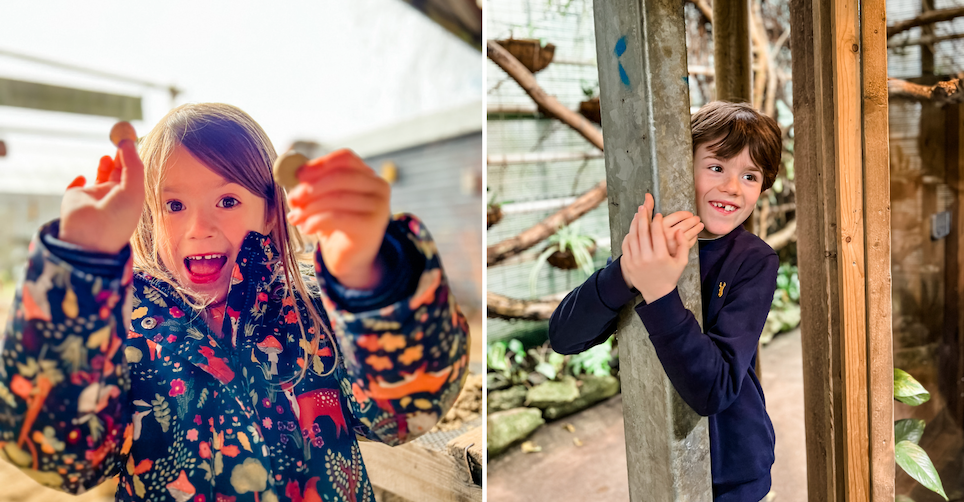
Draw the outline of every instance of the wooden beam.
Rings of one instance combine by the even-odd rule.
[[[961,309],[961,303],[964,299],[964,219],[964,205],[961,198],[964,194],[964,178],[961,173],[964,168],[964,150],[961,146],[964,135],[964,104],[955,104],[947,107],[946,118],[947,129],[946,148],[946,184],[954,194],[953,201],[949,210],[951,214],[951,233],[946,237],[945,264],[945,316],[943,342],[946,352],[942,351],[940,373],[942,377],[942,390],[948,401],[948,408],[958,427],[964,427],[964,344],[961,339],[964,335],[964,309]]]
[[[142,120],[141,97],[129,96],[16,80],[0,77],[0,105],[7,106],[112,117],[122,120]]]
[[[749,0],[714,0],[712,6],[713,41],[714,47],[714,66],[716,93],[716,100],[734,101],[752,103],[750,35],[750,15]]]
[[[616,0],[594,3],[595,30],[601,101],[606,160],[611,242],[620,243],[627,232],[633,216],[647,192],[655,195],[657,211],[667,214],[681,209],[695,212],[688,86],[682,84],[687,78],[686,50],[682,3],[674,0]],[[707,419],[699,417],[678,395],[665,374],[646,331],[630,304],[621,312],[617,332],[619,339],[630,499],[634,501],[700,501],[712,499]],[[689,263],[677,285],[684,304],[702,324],[701,292],[698,248],[691,249]],[[614,258],[621,250],[613,245]]]
[[[890,179],[889,144],[889,95],[887,77],[887,39],[884,35],[886,28],[886,0],[862,1],[860,10],[861,82],[863,173],[865,223],[864,221],[866,272],[864,285],[866,292],[867,349],[866,353],[869,407],[868,411],[870,500],[874,502],[894,501],[895,489],[893,375]]]
[[[380,443],[363,441],[359,443],[364,461],[373,486],[380,488],[409,500],[423,502],[477,502],[483,499],[481,486],[476,485],[464,459],[455,457],[446,451],[438,451],[424,447],[418,441],[393,447]]]
[[[954,7],[944,9],[928,11],[914,18],[896,23],[893,26],[887,27],[887,38],[912,28],[938,22],[948,21],[958,17],[964,16],[964,7]]]
[[[854,500],[893,501],[894,493],[892,351],[890,271],[890,212],[886,66],[885,11],[884,0],[804,0],[790,3],[794,42],[794,74],[804,78],[795,80],[794,99],[798,170],[797,186],[799,231],[798,252],[801,280],[803,350],[810,356],[804,374],[810,500],[843,502]]]

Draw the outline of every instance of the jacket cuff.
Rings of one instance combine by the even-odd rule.
[[[118,253],[114,254],[92,251],[77,245],[63,241],[59,239],[59,218],[43,226],[39,233],[43,244],[49,252],[78,271],[93,275],[104,277],[117,277],[122,276],[125,267],[131,256],[131,248],[129,244]]]
[[[378,256],[383,271],[380,282],[373,289],[355,289],[342,285],[329,271],[325,265],[321,255],[320,247],[316,246],[315,256],[325,288],[325,292],[329,299],[340,308],[348,312],[355,313],[381,309],[411,296],[415,291],[419,277],[425,266],[425,258],[406,235],[405,225],[397,220],[392,220],[387,227]]]
[[[685,322],[690,314],[683,304],[678,292],[678,288],[674,288],[673,291],[650,303],[639,304],[635,309],[651,337],[657,336],[672,332],[679,326]]]
[[[596,289],[600,299],[606,307],[612,310],[619,310],[622,306],[636,298],[639,293],[635,288],[631,288],[627,286],[622,276],[620,263],[621,257],[614,260],[599,272],[596,279]]]

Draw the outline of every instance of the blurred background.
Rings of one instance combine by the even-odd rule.
[[[0,14],[0,222],[0,325],[5,326],[15,284],[22,274],[29,240],[42,224],[58,216],[63,189],[80,173],[92,180],[99,158],[114,151],[107,134],[117,119],[129,120],[143,136],[174,106],[192,102],[224,102],[240,107],[261,124],[280,154],[293,147],[313,156],[344,146],[356,150],[370,166],[392,182],[392,212],[411,212],[423,219],[435,238],[452,287],[471,324],[475,373],[481,373],[482,203],[482,104],[481,3],[474,0],[373,0],[267,3],[242,0],[206,2],[178,0],[155,4],[97,0],[80,5],[75,2],[5,3]],[[2,461],[0,479],[8,480],[0,500],[52,500],[59,495],[36,484]],[[113,498],[113,488],[108,486],[88,496]]]

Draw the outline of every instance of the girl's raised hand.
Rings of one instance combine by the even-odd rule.
[[[299,228],[303,233],[317,235],[324,264],[334,277],[343,285],[357,289],[369,289],[379,283],[382,271],[376,260],[390,217],[390,186],[350,150],[342,149],[311,161],[296,172],[300,182],[287,196],[292,209],[288,216],[288,221]]]
[[[61,205],[60,240],[94,251],[114,254],[120,252],[129,242],[135,230],[143,209],[145,199],[144,178],[144,167],[138,155],[133,141],[124,138],[119,144],[115,158],[105,156],[101,158],[94,184],[88,187],[84,176],[79,176],[68,186]]]
[[[655,205],[651,194],[646,194],[644,205],[640,207],[622,244],[621,272],[627,284],[639,290],[646,302],[650,303],[673,291],[676,287],[683,270],[688,262],[688,253],[693,244],[686,236],[686,232],[677,225],[673,232],[667,236],[666,222],[661,213],[651,217]],[[675,240],[676,255],[670,253],[668,244],[669,240]]]

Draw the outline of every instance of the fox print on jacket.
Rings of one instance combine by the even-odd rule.
[[[431,237],[418,219],[404,214],[391,221],[385,240],[398,250],[394,260],[413,271],[412,287],[385,306],[359,311],[358,292],[333,284],[316,249],[314,266],[321,295],[313,299],[333,331],[334,346],[323,333],[313,345],[319,327],[311,324],[303,337],[298,319],[310,319],[302,298],[290,295],[272,268],[278,253],[269,237],[251,231],[243,242],[233,272],[221,338],[217,336],[167,283],[132,270],[130,259],[112,274],[94,274],[51,251],[42,236],[56,236],[57,222],[46,225],[31,244],[25,279],[17,294],[0,355],[0,455],[43,485],[78,493],[118,475],[117,500],[197,501],[374,501],[355,434],[394,446],[428,431],[454,402],[466,375],[468,327],[451,294]]]

